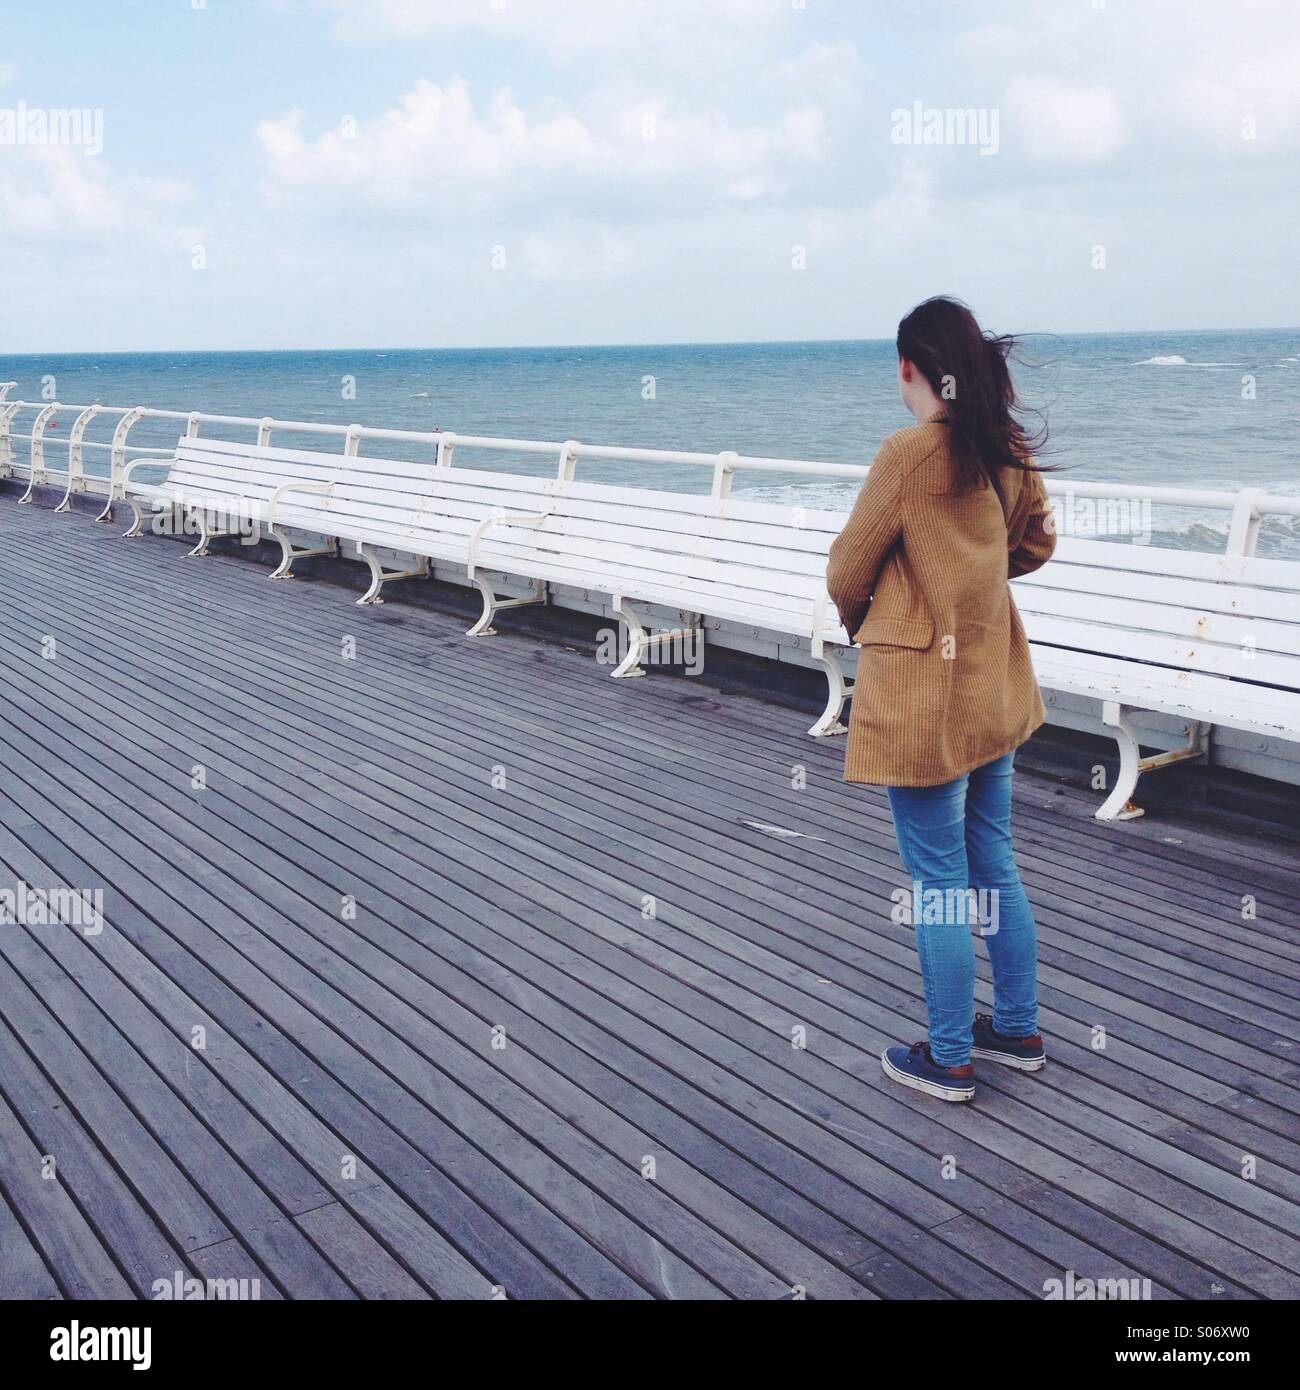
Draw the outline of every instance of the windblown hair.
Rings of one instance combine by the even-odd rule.
[[[968,305],[948,296],[936,296],[917,305],[900,322],[897,335],[897,352],[917,368],[948,409],[951,448],[958,489],[965,492],[991,483],[1001,496],[1000,477],[1003,467],[1037,472],[1050,466],[1036,463],[1033,455],[1046,443],[1047,431],[1043,424],[1031,434],[1018,416],[1026,413],[1017,396],[1007,361],[1019,343],[1014,336],[985,334]]]

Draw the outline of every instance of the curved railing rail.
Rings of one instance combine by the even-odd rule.
[[[343,456],[357,456],[364,440],[430,444],[435,448],[434,466],[450,468],[459,449],[553,457],[559,481],[572,481],[582,460],[620,461],[654,465],[683,465],[711,469],[711,497],[728,498],[736,472],[776,473],[863,480],[868,466],[722,452],[681,451],[583,443],[577,440],[547,441],[377,427],[169,410],[140,406],[74,405],[58,402],[9,401],[6,396],[16,383],[0,383],[0,477],[19,470],[29,479],[22,501],[29,501],[37,484],[64,484],[64,495],[55,510],[66,510],[75,491],[106,495],[105,517],[120,496],[120,484],[128,459],[170,458],[175,447],[130,446],[129,433],[143,420],[184,422],[184,437],[197,438],[205,426],[252,429],[258,446],[269,446],[275,432],[339,439]],[[1253,556],[1262,518],[1272,515],[1300,516],[1300,498],[1257,487],[1232,491],[1069,480],[1047,477],[1048,493],[1060,499],[1085,499],[1204,509],[1228,515],[1225,555]],[[118,417],[111,441],[93,441],[83,437],[91,423],[102,415]],[[58,413],[77,413],[69,433],[55,441],[46,437],[50,420]],[[86,451],[108,452],[107,475],[85,473]],[[46,445],[67,444],[61,467],[46,460]],[[27,410],[36,412],[29,432],[15,431],[14,421]],[[14,447],[20,441],[30,445],[28,462],[17,462]]]

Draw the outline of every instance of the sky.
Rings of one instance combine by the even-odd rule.
[[[1074,332],[1300,325],[1300,4],[1295,0],[316,0],[1,0],[0,22],[0,352],[760,341],[886,337],[911,303],[936,292],[958,293],[996,330]]]

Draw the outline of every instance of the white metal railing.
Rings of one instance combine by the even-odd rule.
[[[358,456],[363,439],[433,444],[437,468],[451,468],[457,450],[477,450],[554,457],[558,481],[573,481],[579,461],[596,460],[704,467],[712,471],[710,495],[717,499],[729,497],[736,472],[776,473],[863,480],[868,466],[720,452],[684,451],[591,444],[573,440],[547,441],[277,419],[149,408],[6,400],[15,383],[0,383],[0,477],[18,468],[30,475],[23,501],[29,500],[37,483],[65,482],[65,493],[55,510],[67,510],[74,490],[106,494],[105,518],[118,498],[129,451],[134,461],[148,457],[171,458],[175,447],[129,446],[129,434],[142,420],[184,421],[184,437],[196,438],[204,425],[254,429],[257,446],[268,447],[275,431],[342,439],[342,456]],[[1300,497],[1271,493],[1260,487],[1228,491],[1046,478],[1049,496],[1141,501],[1156,505],[1223,511],[1229,519],[1224,555],[1253,556],[1262,518],[1269,515],[1300,516]],[[52,466],[45,458],[48,422],[59,412],[77,412],[66,439],[66,457],[61,468]],[[110,443],[84,439],[88,426],[101,415],[118,417]],[[86,475],[83,462],[86,450],[106,451],[109,455],[108,475]],[[36,411],[29,433],[14,432],[13,421],[25,411]],[[15,463],[13,446],[21,440],[30,444],[29,462]]]
[[[149,456],[171,457],[175,448],[128,446],[130,431],[143,420],[185,421],[184,437],[197,438],[203,425],[255,428],[257,446],[268,447],[274,431],[342,438],[343,456],[356,456],[364,439],[434,444],[436,467],[451,467],[455,450],[460,448],[555,457],[558,479],[571,482],[580,458],[704,466],[713,470],[712,495],[728,497],[735,471],[787,472],[861,480],[867,474],[864,466],[720,453],[660,450],[584,444],[574,440],[546,441],[456,434],[448,431],[422,431],[180,411],[141,407],[80,406],[57,402],[6,402],[0,395],[0,472],[17,467],[30,475],[23,501],[29,499],[37,483],[64,481],[66,490],[57,510],[67,509],[72,491],[104,492],[110,503],[120,497],[120,482],[129,452],[134,459]],[[63,468],[52,467],[44,458],[49,420],[59,412],[78,412],[67,438],[67,458]],[[84,432],[93,419],[106,413],[119,416],[111,443],[83,440]],[[83,454],[87,448],[109,452],[108,476],[86,475]],[[22,411],[37,411],[29,433],[14,431],[13,421]],[[30,442],[30,463],[16,464],[12,445],[20,441]]]

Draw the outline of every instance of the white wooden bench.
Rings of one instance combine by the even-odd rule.
[[[832,697],[812,733],[839,732],[838,715],[848,690],[835,652],[848,638],[824,600],[824,556],[843,519],[837,513],[460,467],[194,439],[182,440],[168,480],[188,502],[210,502],[214,492],[239,500],[282,546],[282,560],[271,578],[290,577],[295,560],[346,544],[371,570],[371,585],[357,603],[378,604],[388,581],[428,574],[430,562],[462,567],[483,598],[483,611],[466,635],[493,636],[492,620],[500,610],[547,602],[550,583],[607,593],[628,626],[631,646],[612,674],[621,678],[645,674],[640,662],[649,650],[689,634],[702,641],[702,614],[806,639],[828,673]],[[683,627],[651,633],[642,622],[637,603],[683,609]],[[524,596],[504,596],[496,590],[495,574],[527,582]],[[172,495],[170,487],[127,486],[126,501]],[[300,547],[290,531],[325,538],[325,546]]]
[[[842,731],[838,716],[849,692],[836,651],[848,637],[824,598],[825,555],[844,518],[836,512],[567,480],[532,490],[533,505],[483,519],[471,539],[467,573],[484,595],[484,611],[470,635],[487,635],[492,614],[502,605],[484,575],[492,571],[530,579],[540,597],[551,583],[608,594],[628,629],[628,650],[611,674],[622,679],[646,674],[641,663],[652,647],[703,640],[703,618],[728,619],[759,631],[803,638],[826,670],[831,687],[827,707],[810,732],[817,736]],[[651,632],[637,607],[645,605],[678,610],[680,626]]]
[[[358,604],[381,604],[383,585],[398,579],[428,575],[430,561],[464,567],[475,527],[487,517],[518,506],[549,486],[549,481],[500,472],[444,467],[429,463],[369,457],[186,436],[179,440],[173,460],[139,459],[125,465],[118,491],[136,515],[127,537],[142,535],[145,508],[178,504],[199,523],[200,539],[190,555],[204,555],[211,540],[237,531],[220,523],[222,516],[260,524],[281,547],[282,559],[270,578],[292,578],[294,562],[307,556],[339,554],[342,545],[370,568],[371,582]],[[168,468],[166,479],[153,485],[134,480],[136,469]],[[495,609],[542,599],[497,599]],[[315,538],[316,544],[303,544],[300,537]]]
[[[381,603],[384,584],[399,579],[427,575],[431,562],[465,568],[474,531],[486,520],[525,505],[536,507],[554,485],[552,480],[501,472],[354,456],[335,458],[336,472],[326,482],[287,483],[274,489],[268,521],[271,533],[282,543],[283,561],[272,577],[285,577],[302,551],[293,549],[282,531],[290,527],[316,532],[346,543],[371,570],[371,585],[357,603]],[[528,597],[500,598],[493,595],[473,633],[486,632],[491,614],[504,608],[545,601],[544,591],[535,586]],[[415,558],[415,566],[396,568],[387,556]],[[489,591],[480,580],[477,585],[486,596]],[[284,454],[301,451],[260,451]]]
[[[134,520],[125,537],[141,537],[148,512],[155,515],[160,507],[176,508],[198,525],[199,541],[187,554],[193,558],[208,555],[210,541],[222,536],[242,536],[270,522],[270,501],[279,488],[325,483],[344,461],[337,455],[266,449],[235,442],[186,436],[179,439],[174,459],[143,458],[128,462],[120,477],[118,497],[132,508]],[[141,482],[134,476],[140,469],[166,469],[166,477],[157,483]]]
[[[1114,731],[1121,759],[1116,783],[1097,815],[1102,820],[1126,819],[1143,813],[1131,801],[1141,773],[1207,755],[1210,728],[1219,725],[1292,741],[1300,740],[1300,562],[1062,538],[1052,560],[1040,570],[1011,582],[1024,621],[1039,682],[1045,688],[1100,699],[1103,722]],[[1135,709],[1165,712],[1187,722],[1187,742],[1180,748],[1143,757],[1129,715]]]

